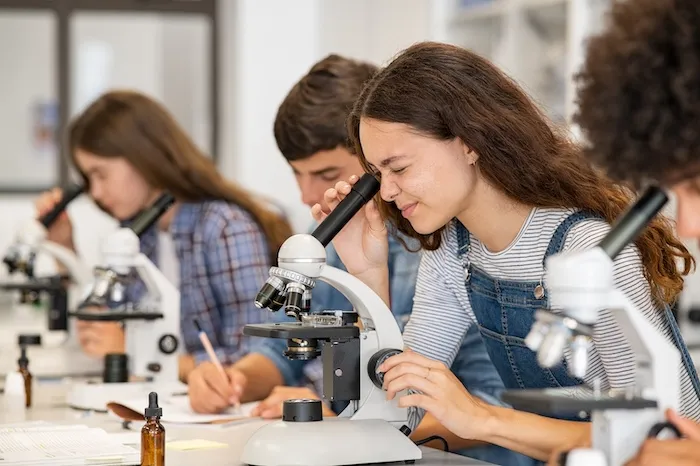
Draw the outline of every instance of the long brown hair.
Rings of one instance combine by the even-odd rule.
[[[578,145],[570,140],[567,133],[556,128],[518,85],[487,60],[465,49],[445,44],[426,42],[413,45],[405,50],[369,82],[356,102],[348,121],[349,135],[366,170],[370,170],[362,151],[359,135],[360,118],[407,124],[426,135],[443,141],[458,138],[479,155],[479,169],[488,182],[511,198],[533,207],[574,208],[596,213],[611,224],[633,200],[633,193],[628,187],[615,183],[590,165],[584,158]],[[645,268],[645,273],[656,298],[668,303],[674,302],[683,287],[683,275],[688,274],[694,265],[694,259],[674,234],[671,223],[664,216],[657,216],[636,242]],[[418,234],[393,203],[382,202],[378,203],[382,214],[401,232],[420,241],[422,248],[433,250],[440,246],[442,230],[426,235]],[[678,270],[677,259],[683,260],[682,273]]]
[[[259,225],[265,234],[273,263],[275,263],[278,250],[282,244],[292,233],[290,225],[284,218],[265,207],[263,203],[242,188],[224,178],[209,157],[205,156],[165,108],[154,100],[140,93],[131,91],[111,91],[99,97],[71,123],[69,130],[69,148],[75,167],[75,152],[79,149],[100,157],[123,157],[141,174],[149,185],[169,192],[180,202],[200,202],[208,200],[222,200],[238,205],[249,213]],[[88,178],[81,173],[87,187]]]

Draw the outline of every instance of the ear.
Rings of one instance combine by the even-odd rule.
[[[460,139],[460,144],[464,155],[467,159],[467,160],[470,165],[474,165],[477,161],[479,157],[478,154],[469,147],[462,141]]]

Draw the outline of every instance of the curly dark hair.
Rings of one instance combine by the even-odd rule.
[[[587,57],[581,71],[576,77],[579,87],[578,110],[574,118],[587,142],[585,153],[588,159],[615,179],[632,183],[638,187],[648,182],[674,183],[700,174],[700,0],[635,0],[615,3],[608,14],[606,30],[589,41]]]

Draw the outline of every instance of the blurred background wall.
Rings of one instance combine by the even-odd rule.
[[[225,176],[277,201],[289,214],[297,231],[306,229],[311,218],[302,204],[291,172],[277,150],[271,131],[276,108],[294,82],[317,60],[332,52],[382,64],[407,45],[423,40],[438,40],[462,45],[487,56],[518,80],[555,120],[567,124],[574,109],[573,76],[585,53],[585,38],[599,29],[609,0],[107,0],[0,0],[0,213],[3,219],[0,231],[0,249],[6,249],[19,223],[33,214],[32,201],[38,192],[68,180],[71,175],[54,137],[67,121],[99,94],[112,87],[129,87],[150,93],[165,104],[205,151],[213,156]],[[85,198],[70,206],[69,214],[76,219],[76,245],[88,264],[96,263],[100,241],[115,225]],[[680,307],[687,310],[700,300],[700,284],[695,276],[690,279]],[[700,343],[700,332],[683,316],[684,331],[692,343]]]

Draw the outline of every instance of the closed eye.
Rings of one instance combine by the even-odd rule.
[[[395,174],[397,174],[401,173],[405,171],[407,167],[402,167],[404,168],[393,169],[395,168],[390,169],[391,172]]]

